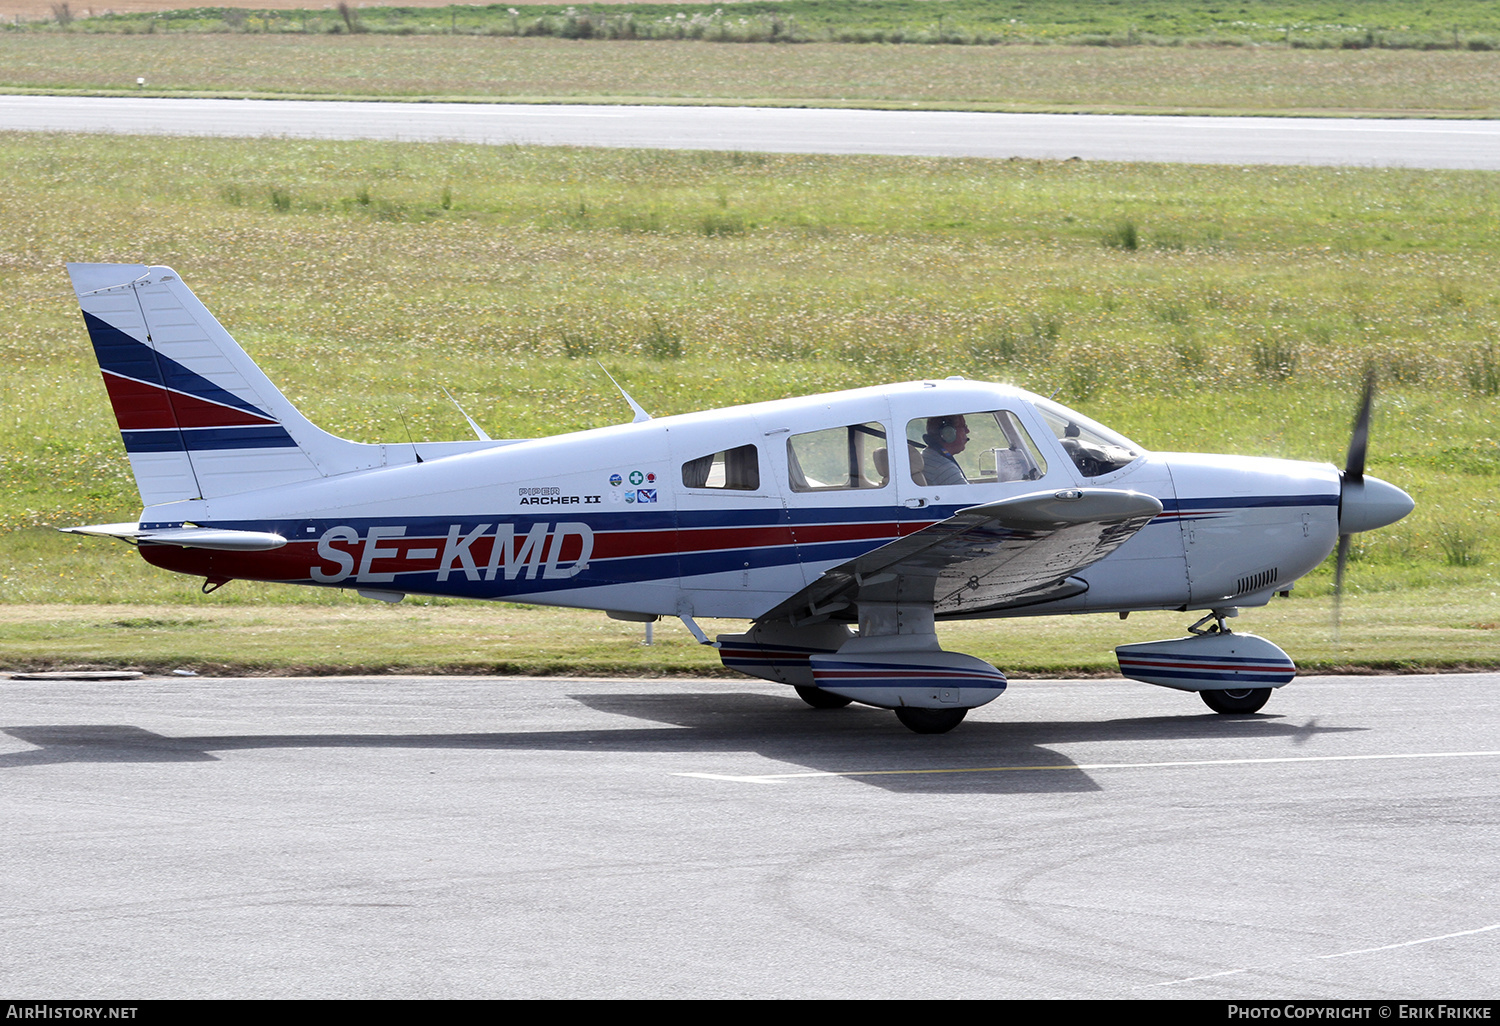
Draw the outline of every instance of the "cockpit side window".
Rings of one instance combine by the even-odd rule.
[[[863,423],[792,435],[787,442],[789,484],[794,492],[809,492],[882,488],[890,482],[890,468],[886,428],[880,423]]]
[[[1002,410],[960,414],[956,413],[911,420],[906,428],[913,483],[932,487],[1037,480],[1047,472],[1047,462],[1015,414]]]
[[[1050,401],[1038,399],[1035,403],[1036,409],[1082,475],[1089,478],[1097,477],[1122,469],[1140,457],[1143,450],[1125,437],[1075,412]]]
[[[757,491],[760,486],[760,478],[757,448],[752,444],[706,455],[682,464],[682,482],[685,487],[733,490]]]

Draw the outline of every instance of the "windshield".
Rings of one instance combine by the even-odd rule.
[[[1034,401],[1035,407],[1083,476],[1093,478],[1121,469],[1140,457],[1144,450],[1125,437],[1067,408],[1048,400],[1038,398]]]

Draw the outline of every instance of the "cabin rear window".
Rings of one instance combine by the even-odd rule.
[[[686,462],[682,467],[682,482],[685,487],[753,491],[760,488],[760,479],[757,448],[753,445],[745,445],[735,448],[706,455]]]
[[[864,423],[792,435],[787,443],[790,486],[794,492],[808,492],[882,488],[890,481],[886,428],[878,423]]]

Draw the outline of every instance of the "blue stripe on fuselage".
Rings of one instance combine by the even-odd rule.
[[[402,517],[398,516],[323,518],[315,520],[216,520],[209,526],[248,531],[275,531],[295,540],[308,538],[307,527],[318,533],[339,524],[364,532],[371,526],[398,524],[405,526],[409,537],[445,537],[450,525],[459,524],[465,532],[482,523],[512,523],[520,530],[538,522],[554,523],[561,520],[586,524],[594,531],[696,530],[710,528],[800,526],[923,521],[933,523],[947,519],[972,504],[933,505],[917,510],[891,505],[822,508],[812,507],[786,509],[779,506],[728,510],[674,509],[665,501],[658,508],[626,507],[585,512],[580,508],[555,508],[548,512],[498,513],[479,515]],[[1338,504],[1338,495],[1303,495],[1275,497],[1229,497],[1163,501],[1164,508],[1176,510],[1322,506]],[[151,527],[169,527],[178,525],[167,522],[144,525]],[[227,428],[222,431],[262,430],[258,428]]]
[[[587,569],[572,577],[547,579],[541,573],[530,579],[524,571],[508,581],[501,573],[493,580],[469,580],[460,569],[451,569],[446,579],[438,582],[436,569],[401,570],[382,560],[379,572],[395,574],[390,589],[478,598],[571,590],[614,584],[674,580],[678,578],[789,566],[800,563],[830,565],[853,559],[895,539],[897,522],[920,519],[912,511],[897,507],[710,510],[634,509],[585,513],[580,510],[553,510],[549,516],[536,514],[447,517],[372,517],[279,521],[217,521],[203,526],[279,534],[294,543],[315,542],[334,526],[348,527],[366,540],[371,527],[404,527],[401,538],[382,537],[380,545],[410,547],[418,541],[442,551],[451,528],[457,528],[461,538],[482,524],[510,524],[517,537],[526,535],[535,524],[579,523],[600,535],[637,532],[672,534],[654,551],[636,555],[592,555]],[[890,525],[872,537],[692,549],[692,532],[701,531],[707,544],[715,529],[841,525]],[[1188,500],[1190,505],[1220,509],[1236,505],[1248,508],[1319,506],[1338,501],[1326,496],[1291,496],[1287,497]],[[967,507],[954,505],[917,510],[922,521],[942,520]],[[337,586],[356,587],[362,583],[352,576],[336,582]],[[178,524],[158,522],[144,527],[170,527]],[[342,549],[363,543],[338,542]]]
[[[1190,513],[1196,511],[1221,511],[1225,510],[1288,507],[1338,506],[1340,494],[1336,491],[1331,493],[1295,495],[1262,496],[1207,497],[1162,499],[1164,513]]]

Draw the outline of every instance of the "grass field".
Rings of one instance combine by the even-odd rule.
[[[0,664],[10,669],[133,668],[161,674],[183,668],[205,674],[326,674],[394,672],[553,675],[709,675],[735,677],[675,619],[655,624],[653,645],[645,646],[643,625],[608,620],[601,612],[408,600],[397,607],[348,597],[291,612],[281,605],[217,604],[210,598],[188,604],[103,604],[0,607]],[[1481,583],[1436,591],[1364,594],[1346,603],[1337,640],[1333,636],[1329,599],[1278,600],[1263,610],[1247,611],[1234,626],[1269,636],[1293,655],[1304,672],[1338,672],[1355,669],[1395,672],[1494,667],[1500,628],[1492,586]],[[940,626],[945,646],[990,660],[1012,676],[1117,675],[1114,645],[1181,635],[1187,620],[1177,613],[1136,613],[1125,623],[1112,616],[993,621]],[[742,622],[701,622],[709,633],[742,631]]]
[[[1354,7],[1325,0],[1246,0],[1218,6],[1171,0],[765,0],[723,5],[478,6],[285,9],[214,7],[70,18],[93,9],[52,3],[49,19],[0,21],[0,91],[135,95],[484,100],[519,102],[718,103],[1016,111],[1482,117],[1500,116],[1500,7],[1477,0],[1369,0]],[[973,43],[1010,45],[899,45],[895,43]]]
[[[868,42],[976,45],[1065,43],[1102,46],[1163,45],[1279,45],[1304,48],[1494,49],[1500,45],[1500,13],[1486,0],[1362,0],[1357,5],[1331,0],[1237,0],[1214,4],[1182,0],[755,0],[714,4],[614,3],[418,6],[316,5],[299,9],[287,3],[178,9],[163,4],[148,13],[106,13],[78,20],[88,7],[51,3],[40,21],[13,20],[12,29],[132,33],[236,32],[241,33],[472,34],[600,39],[696,39],[721,42]]]
[[[1362,539],[1353,553],[1351,611],[1365,599],[1416,618],[1412,638],[1466,630],[1464,644],[1398,645],[1420,664],[1499,662],[1493,545],[1500,452],[1500,301],[1495,294],[1500,176],[1482,173],[1160,166],[337,143],[0,135],[0,276],[12,314],[0,328],[0,600],[7,604],[0,664],[40,661],[33,606],[107,604],[180,608],[144,639],[178,661],[232,663],[224,634],[171,624],[238,608],[278,622],[266,659],[334,668],[367,665],[368,656],[305,643],[295,627],[362,603],[337,594],[236,584],[203,598],[194,582],[151,570],[124,547],[55,534],[49,527],[134,518],[138,502],[62,265],[66,259],[144,261],[172,264],[309,416],[328,429],[364,441],[466,437],[466,426],[438,389],[446,385],[496,438],[621,423],[629,415],[591,359],[602,359],[644,406],[658,414],[951,372],[1018,383],[1075,405],[1152,447],[1342,460],[1362,367],[1374,361],[1385,379],[1370,469],[1413,492],[1419,508],[1399,526]],[[95,662],[101,646],[145,658],[87,610],[51,646],[53,657]],[[1330,665],[1350,654],[1327,648],[1326,569],[1303,583],[1279,615],[1317,626]],[[436,603],[434,617],[498,615],[488,609]],[[988,627],[998,644],[1040,627]],[[402,651],[404,628],[368,644]]]
[[[700,42],[640,42],[470,37],[313,36],[224,34],[193,36],[0,33],[0,90],[200,96],[493,100],[555,102],[748,103],[752,104],[1039,111],[1494,117],[1500,110],[1500,52],[1185,48],[839,46],[835,44],[723,46]]]

